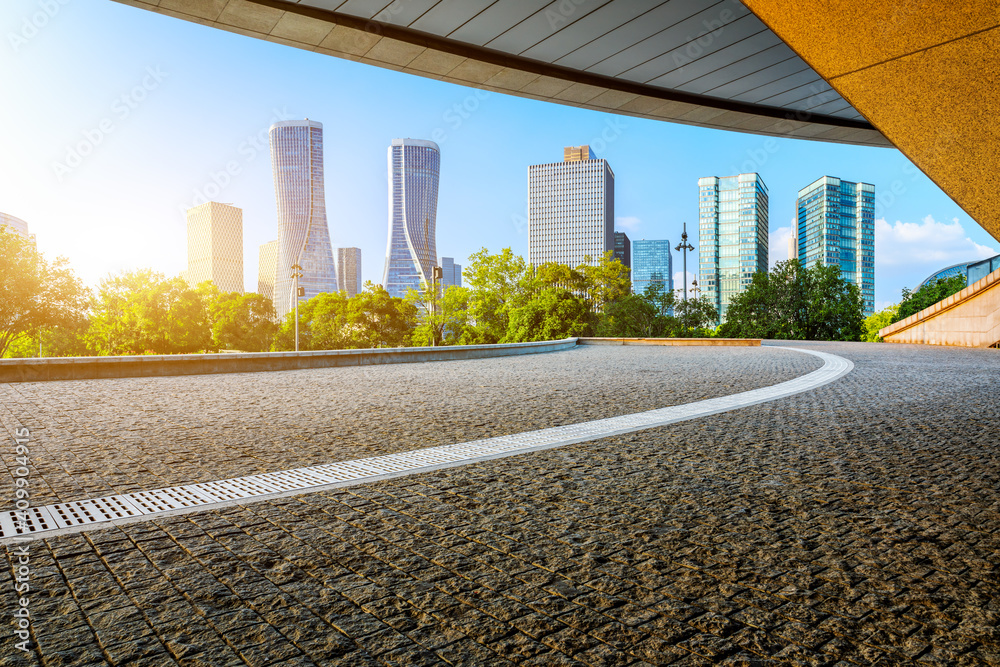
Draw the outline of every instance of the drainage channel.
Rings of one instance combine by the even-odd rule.
[[[779,399],[814,389],[840,378],[853,370],[853,362],[836,355],[798,348],[781,347],[819,357],[825,363],[820,369],[786,382],[741,393],[638,413],[499,437],[311,467],[56,504],[0,513],[0,543],[47,537],[179,514],[188,513],[365,483],[551,448],[667,425]]]

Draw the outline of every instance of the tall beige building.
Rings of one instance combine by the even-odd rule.
[[[243,292],[243,255],[242,210],[234,206],[213,201],[187,210],[188,256],[188,270],[182,275],[192,287],[207,280],[212,282],[222,292]]]
[[[258,277],[258,293],[274,301],[274,290],[276,279],[277,262],[278,252],[278,241],[275,240],[270,242],[260,245],[259,250]]]
[[[606,160],[598,158],[589,146],[564,147],[563,162],[528,166],[529,263],[533,266],[553,262],[575,267],[585,262],[595,266],[606,253],[614,250],[614,173]]]
[[[30,233],[26,222],[14,216],[0,212],[0,227],[5,227],[10,231],[23,237],[29,240],[32,244],[36,244],[36,239],[35,235]]]
[[[361,266],[361,249],[354,247],[349,248],[337,248],[337,263],[338,285],[342,291],[346,292],[349,298],[362,291]]]

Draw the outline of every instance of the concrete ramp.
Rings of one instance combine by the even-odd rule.
[[[922,311],[882,329],[879,334],[887,343],[911,343],[985,348],[1000,346],[1000,269],[959,292]]]

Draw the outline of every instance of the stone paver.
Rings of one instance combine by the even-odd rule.
[[[31,545],[33,627],[40,650],[25,658],[16,651],[11,633],[0,636],[2,664],[427,665],[709,665],[1000,665],[1000,354],[990,351],[863,344],[798,344],[850,358],[856,370],[831,385],[779,401],[648,431],[395,480],[46,540]],[[0,579],[0,613],[9,620],[16,604],[9,567]],[[778,362],[789,352],[757,350],[759,359]],[[703,361],[694,372],[711,377],[715,370]]]
[[[675,405],[775,384],[817,369],[822,361],[799,353],[757,348],[672,348],[580,346],[572,351],[491,359],[280,372],[0,385],[0,423],[12,437],[19,424],[31,428],[34,456],[33,501],[41,505],[289,469],[503,435]],[[1,451],[0,458],[12,467],[14,452]],[[12,509],[9,497],[0,499],[0,509]]]

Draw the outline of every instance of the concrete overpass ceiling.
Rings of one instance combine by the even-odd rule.
[[[388,0],[116,0],[123,3],[271,41],[460,84],[596,110],[727,130],[873,146],[893,145],[761,21],[736,0]]]

